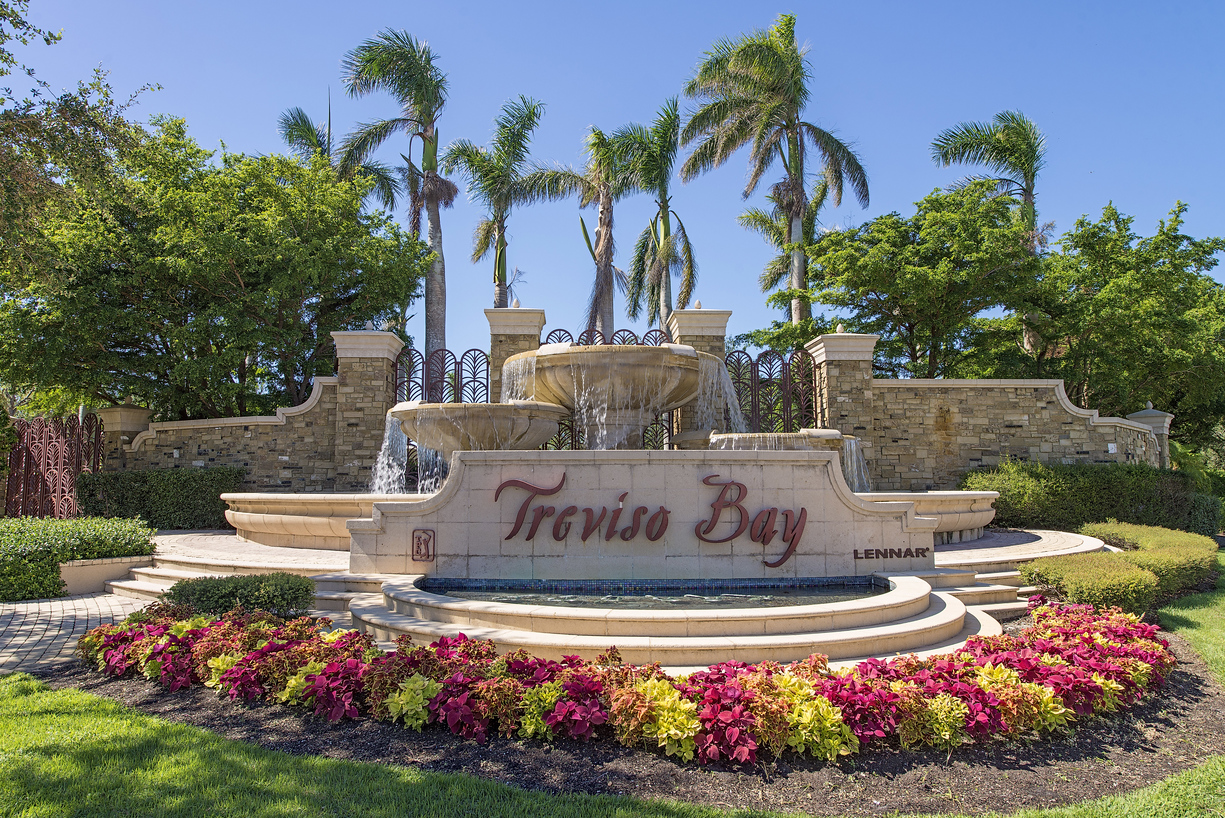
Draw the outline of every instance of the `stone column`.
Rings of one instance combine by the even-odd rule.
[[[104,446],[102,471],[107,472],[123,471],[127,468],[127,453],[125,448],[141,432],[149,428],[152,411],[129,403],[121,405],[92,410],[102,420],[104,435]]]
[[[817,371],[818,394],[817,401],[819,422],[826,428],[836,429],[845,434],[855,435],[857,415],[851,408],[858,406],[858,413],[868,408],[872,398],[873,362],[874,347],[879,335],[847,333],[833,333],[819,336],[808,343],[805,348],[813,355]]]
[[[727,322],[732,314],[732,310],[686,309],[673,311],[669,318],[668,329],[672,339],[675,343],[691,346],[699,352],[709,353],[723,362],[725,355]],[[697,428],[697,411],[694,403],[680,408],[678,428],[673,430],[673,446],[679,448],[687,448],[690,442],[699,448],[706,448],[707,436],[710,430]]]
[[[1126,415],[1127,419],[1142,423],[1152,428],[1158,442],[1159,464],[1161,468],[1170,468],[1169,443],[1169,433],[1174,414],[1154,409],[1152,402],[1148,401],[1144,410]]]
[[[540,347],[540,336],[546,321],[544,310],[519,308],[495,308],[484,310],[490,326],[489,403],[503,402],[501,377],[503,364],[510,357],[518,353],[535,350]]]
[[[331,332],[336,345],[338,384],[333,459],[335,466],[334,491],[340,493],[365,492],[369,484],[372,469],[382,444],[386,414],[395,402],[396,361],[403,346],[402,340],[393,333],[376,331]]]

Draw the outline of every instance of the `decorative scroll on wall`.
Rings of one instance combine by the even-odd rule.
[[[24,516],[66,518],[76,516],[75,479],[84,471],[97,471],[101,465],[104,439],[102,423],[93,413],[84,415],[83,422],[76,417],[64,419],[39,418],[29,421],[18,419],[13,423],[18,435],[18,443],[9,454],[9,472],[4,499],[4,516]]]

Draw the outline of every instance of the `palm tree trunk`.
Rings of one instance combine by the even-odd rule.
[[[500,221],[495,227],[494,280],[494,308],[506,308],[508,304],[507,285],[507,242],[505,236],[505,226]]]
[[[613,203],[611,193],[605,185],[600,195],[596,241],[595,248],[597,260],[596,277],[597,275],[596,290],[598,294],[598,302],[595,306],[596,329],[602,334],[606,341],[610,340],[614,330],[614,315],[613,304],[615,287],[613,277]]]
[[[425,203],[428,222],[428,244],[435,257],[426,275],[425,294],[425,354],[427,358],[434,352],[446,348],[446,293],[445,272],[439,202],[434,196],[427,198]]]
[[[795,290],[803,290],[807,288],[806,277],[806,256],[804,248],[800,246],[803,233],[803,216],[792,216],[789,243],[796,245],[790,250],[791,256],[790,289]],[[811,317],[811,308],[807,300],[799,298],[793,298],[791,302],[791,323],[796,326]]]
[[[659,329],[669,332],[668,323],[672,311],[671,274],[670,265],[664,265],[660,273],[659,294]],[[661,206],[659,222],[660,226],[660,234],[658,242],[658,246],[662,249],[671,237],[670,220],[670,215],[667,205]]]

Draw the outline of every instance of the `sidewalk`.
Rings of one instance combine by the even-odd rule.
[[[144,601],[109,594],[99,593],[13,603],[0,603],[0,673],[39,671],[73,658],[77,640],[95,626],[121,619],[145,605]]]

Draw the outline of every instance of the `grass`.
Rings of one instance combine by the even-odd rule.
[[[756,812],[732,812],[695,805],[621,797],[532,793],[470,777],[329,759],[293,756],[218,737],[204,730],[148,717],[111,701],[74,690],[53,691],[27,675],[0,676],[0,816],[125,815],[195,816],[317,816],[363,814],[369,816],[504,816],[543,815],[579,818],[610,816],[657,816],[661,818],[768,814]],[[1168,818],[1225,815],[1225,756],[1215,757],[1197,768],[1138,791],[1065,808],[1019,811],[1018,818],[1137,818],[1158,815]],[[1182,635],[1203,655],[1216,676],[1225,682],[1225,561],[1218,557],[1223,576],[1215,591],[1183,598],[1162,609],[1162,625]]]

